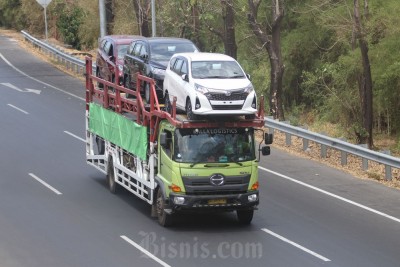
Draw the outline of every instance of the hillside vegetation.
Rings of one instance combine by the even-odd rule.
[[[381,149],[391,149],[392,153],[398,154],[400,150],[400,35],[400,0],[388,0],[360,1],[360,10],[362,22],[362,35],[354,37],[354,0],[287,0],[282,2],[280,7],[284,14],[280,27],[280,44],[284,71],[282,81],[282,101],[286,120],[290,120],[292,124],[306,124],[315,131],[322,131],[335,137],[343,137],[354,142],[362,142],[368,134],[363,123],[363,103],[360,92],[363,71],[362,56],[357,38],[362,38],[367,43],[372,82],[373,137],[375,146]],[[192,39],[203,51],[220,52],[234,55],[250,75],[258,93],[270,98],[271,72],[270,58],[265,48],[268,43],[262,43],[249,25],[250,3],[257,4],[257,23],[267,32],[272,20],[272,13],[276,0],[225,0],[217,1],[195,0],[156,0],[156,11],[157,36],[174,36]],[[47,8],[48,30],[50,36],[79,49],[88,50],[95,49],[100,32],[98,0],[53,0]],[[150,0],[107,0],[107,34],[151,34],[151,15]],[[44,19],[43,8],[34,0],[0,0],[0,26],[20,30],[24,29],[35,35],[44,37]],[[363,5],[368,2],[368,9]],[[267,110],[271,107],[266,103]]]

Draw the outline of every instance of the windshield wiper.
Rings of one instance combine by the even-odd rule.
[[[243,166],[243,163],[235,161],[232,161],[232,163],[235,163],[239,165],[239,166]]]

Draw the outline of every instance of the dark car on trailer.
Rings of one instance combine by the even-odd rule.
[[[118,75],[119,80],[119,84],[122,84],[123,70],[123,60],[126,53],[131,42],[138,39],[142,38],[144,37],[132,35],[108,35],[98,39],[99,43],[96,56],[96,77],[98,77],[111,82],[115,82]],[[114,73],[117,66],[117,75]],[[100,83],[99,85],[101,88],[102,86]]]
[[[199,51],[194,43],[187,39],[181,38],[159,37],[153,37],[151,38],[141,39],[133,41],[129,47],[127,53],[124,58],[123,69],[123,82],[125,87],[130,88],[136,88],[136,77],[138,73],[154,79],[156,83],[156,92],[159,99],[162,99],[163,93],[163,82],[167,65],[170,59],[175,53],[190,52],[194,52]],[[150,94],[148,84],[140,84],[141,93],[143,93],[147,102],[149,102]]]

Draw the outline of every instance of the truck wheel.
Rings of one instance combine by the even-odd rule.
[[[112,161],[112,157],[111,159],[110,157],[108,165],[107,178],[108,185],[109,189],[112,194],[117,194],[118,188],[119,187],[117,183],[115,181],[115,176],[114,169]]]
[[[165,207],[165,200],[161,190],[163,189],[159,188],[157,191],[156,207],[157,213],[158,222],[161,226],[166,227],[170,226],[172,223],[172,215],[166,213],[164,209]]]
[[[237,210],[237,216],[239,223],[243,225],[247,225],[251,223],[253,217],[254,211],[255,210]]]

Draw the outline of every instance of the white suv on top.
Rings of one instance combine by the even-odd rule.
[[[163,87],[163,91],[166,109],[170,111],[172,101],[174,96],[178,99],[176,103],[178,109],[186,111],[189,120],[198,119],[198,115],[246,115],[247,118],[253,118],[257,111],[257,101],[255,91],[252,84],[237,61],[231,57],[223,54],[195,52],[197,53],[179,53],[174,55],[169,62],[165,75]]]

